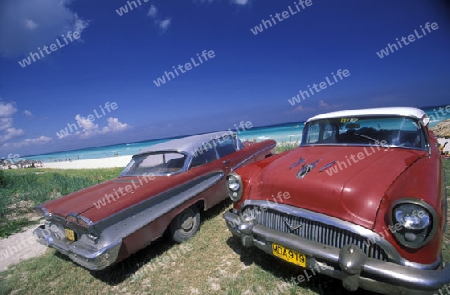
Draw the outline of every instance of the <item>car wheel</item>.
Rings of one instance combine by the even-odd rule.
[[[198,230],[200,226],[200,214],[198,209],[195,205],[186,209],[181,213],[175,217],[170,226],[170,231],[172,239],[176,242],[180,243],[187,240],[195,234]]]

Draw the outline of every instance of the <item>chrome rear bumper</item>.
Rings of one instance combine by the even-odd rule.
[[[36,236],[39,243],[55,249],[61,253],[68,256],[72,260],[78,264],[90,270],[101,270],[114,263],[117,259],[122,242],[118,241],[107,246],[106,247],[96,248],[77,241],[72,242],[67,240],[66,238],[62,239],[57,238],[50,230],[46,229],[44,225],[41,225],[32,232]]]

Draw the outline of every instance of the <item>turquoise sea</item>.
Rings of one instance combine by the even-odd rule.
[[[23,157],[23,158],[33,160],[41,160],[45,162],[61,161],[83,159],[95,159],[116,156],[132,155],[151,145],[163,142],[174,138],[164,138],[162,139],[155,139],[146,141],[131,143],[124,143],[115,145],[82,149],[69,151],[64,151],[41,155]],[[238,136],[241,140],[260,141],[267,139],[275,139],[278,143],[287,142],[300,142],[302,135],[304,122],[295,122],[291,123],[281,124],[261,127],[257,127],[244,131],[239,132]],[[438,111],[440,107],[422,108],[431,119],[430,126],[434,126],[443,120],[450,119],[450,112],[443,114]]]

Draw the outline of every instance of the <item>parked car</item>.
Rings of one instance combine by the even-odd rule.
[[[302,267],[310,274],[322,274],[342,280],[343,286],[352,291],[360,288],[386,294],[429,294],[450,282],[450,264],[443,261],[441,253],[447,215],[447,203],[443,168],[436,138],[428,128],[429,119],[421,109],[397,107],[341,111],[319,115],[309,119],[305,124],[300,146],[292,150],[236,170],[226,177],[229,194],[234,203],[232,209],[223,214],[229,229],[234,236],[239,237],[245,247],[257,247],[267,253]]]
[[[45,223],[34,231],[40,243],[56,249],[77,263],[91,270],[100,270],[124,259],[148,245],[168,230],[174,241],[179,242],[185,241],[196,233],[200,225],[200,211],[209,209],[228,197],[225,182],[225,175],[239,167],[266,158],[271,155],[276,144],[274,140],[267,140],[259,143],[241,142],[234,132],[227,131],[186,137],[154,145],[133,156],[131,161],[117,178],[70,194],[38,206],[35,211],[45,216]]]

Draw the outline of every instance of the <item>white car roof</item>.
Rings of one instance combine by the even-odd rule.
[[[307,120],[307,122],[319,119],[323,119],[345,117],[359,116],[382,115],[391,115],[400,116],[411,117],[419,119],[423,119],[425,125],[428,124],[429,120],[426,116],[426,113],[422,110],[417,108],[411,107],[386,107],[382,108],[372,108],[352,110],[346,110],[327,113],[317,115]],[[427,120],[425,120],[425,116]]]
[[[136,155],[149,153],[153,152],[164,151],[169,151],[182,152],[186,153],[191,154],[195,153],[195,150],[201,147],[205,143],[209,142],[210,140],[222,137],[226,135],[230,136],[234,136],[236,133],[232,131],[228,130],[227,131],[223,131],[203,134],[184,137],[182,138],[170,140],[165,142],[153,145],[147,148],[140,151]]]

